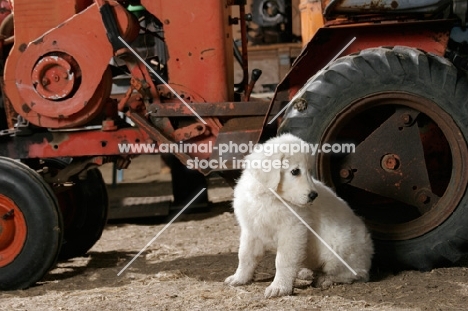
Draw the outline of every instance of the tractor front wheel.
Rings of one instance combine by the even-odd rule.
[[[0,157],[0,290],[25,289],[40,280],[56,262],[62,241],[62,223],[57,201],[51,189],[36,172],[21,163],[8,158]]]

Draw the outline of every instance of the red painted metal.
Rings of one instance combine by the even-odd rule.
[[[136,128],[124,128],[117,131],[92,131],[56,132],[36,133],[32,135],[23,137],[20,136],[10,139],[3,144],[4,148],[0,149],[0,156],[6,156],[14,158],[54,158],[58,157],[106,155],[135,154],[138,152],[131,152],[122,153],[119,149],[119,144],[126,144],[153,143],[154,141],[143,130]]]
[[[20,253],[26,240],[27,232],[27,225],[21,211],[11,199],[4,195],[0,194],[0,267],[4,267],[13,261]]]
[[[242,78],[243,89],[246,90],[248,89],[248,52],[247,47],[248,43],[247,34],[247,26],[245,18],[241,18],[240,21],[241,37],[242,35],[241,45],[242,51],[241,49],[242,62],[243,80]],[[246,13],[245,8],[245,4],[243,3],[239,5],[239,12],[240,16],[245,16]]]
[[[56,100],[60,100],[72,95],[72,89],[77,88],[76,81],[81,78],[81,72],[73,68],[78,66],[73,59],[67,55],[52,55],[41,58],[35,66],[31,78],[37,92],[41,96],[46,99]]]
[[[258,101],[244,102],[231,102],[209,103],[190,103],[189,106],[201,116],[221,116],[225,117],[234,116],[264,116],[267,111],[269,105],[268,101],[256,100]],[[193,112],[184,104],[177,100],[173,100],[159,105],[158,106],[154,105],[157,109],[155,111],[154,116],[179,117],[193,117]]]
[[[142,0],[141,4],[150,12],[160,19],[164,26],[164,34],[169,56],[168,64],[169,72],[169,82],[182,85],[192,91],[202,95],[209,102],[221,102],[233,100],[233,60],[231,27],[228,23],[228,16],[230,12],[230,8],[225,1],[215,0],[201,0],[194,2],[189,2],[185,0]]]
[[[30,1],[15,1],[15,44],[6,64],[5,73],[5,90],[16,112],[37,126],[53,128],[75,127],[87,123],[99,114],[110,92],[111,77],[108,73],[108,64],[114,52],[108,39],[97,5],[91,5],[79,14],[75,14],[77,8],[52,2],[34,2],[32,6]],[[132,39],[135,35],[134,21],[126,10],[118,5],[114,5],[115,13],[124,38]],[[56,84],[46,84],[52,67],[61,74],[71,71],[76,80],[66,83],[65,90],[61,90]],[[64,7],[65,13],[55,17],[54,3],[57,7]],[[34,14],[34,8],[42,14],[40,19]],[[72,17],[61,24],[67,17]],[[47,12],[52,16],[44,16]],[[50,17],[52,21],[45,22]],[[48,31],[43,30],[46,26]]]
[[[158,85],[158,90],[161,102],[156,101],[155,103],[150,105],[148,110],[153,118],[152,121],[155,127],[162,131],[166,136],[171,138],[175,142],[179,141],[180,133],[185,130],[175,132],[165,116],[159,113],[160,109],[162,111],[172,110],[175,104],[176,110],[187,112],[186,116],[195,121],[190,122],[203,122],[187,107],[195,105],[196,106],[194,110],[198,115],[198,109],[204,111],[216,109],[216,104],[212,103],[207,103],[205,98],[201,96],[196,92],[183,85],[174,84],[170,83],[169,85],[185,102],[180,101],[166,85]],[[191,141],[191,143],[204,143],[202,144],[214,143],[219,132],[223,126],[221,121],[219,119],[219,114],[204,115],[203,121],[206,122],[206,128],[203,133],[203,136],[198,136],[196,141]],[[209,157],[209,154],[198,155],[204,158]],[[184,126],[187,119],[184,121]]]

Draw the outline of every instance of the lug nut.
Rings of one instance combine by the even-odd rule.
[[[408,125],[412,122],[412,118],[411,115],[407,114],[402,114],[401,117],[402,122],[406,125]]]
[[[417,200],[422,203],[424,204],[428,204],[430,201],[430,197],[427,195],[423,193],[422,193],[418,195]]]
[[[353,172],[352,170],[347,168],[344,168],[339,171],[339,174],[342,180],[342,182],[348,183],[349,182],[353,179]]]
[[[391,154],[387,154],[382,158],[381,165],[383,169],[388,170],[395,170],[399,168],[400,163],[399,158],[397,155]]]
[[[343,178],[349,178],[351,175],[351,171],[348,169],[341,169],[340,172],[340,177]]]

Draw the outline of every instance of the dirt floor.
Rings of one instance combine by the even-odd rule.
[[[37,285],[25,291],[0,292],[0,310],[208,310],[468,310],[468,259],[455,267],[442,268],[428,272],[406,271],[395,273],[384,271],[374,272],[371,281],[367,283],[335,286],[327,290],[313,288],[306,282],[298,281],[293,296],[270,299],[263,299],[264,291],[274,277],[274,255],[268,255],[262,263],[252,284],[239,287],[230,287],[223,284],[224,279],[235,271],[237,264],[237,254],[239,230],[231,208],[231,189],[213,184],[209,190],[209,196],[212,206],[209,212],[183,215],[170,226],[119,277],[118,274],[142,248],[155,237],[173,216],[113,221],[108,225],[101,239],[91,250],[87,256],[60,263]],[[133,181],[139,178],[147,182],[149,170],[135,170],[137,177],[130,170],[123,176]],[[161,189],[167,189],[168,174],[166,169],[157,170],[158,179],[152,182],[161,184]]]

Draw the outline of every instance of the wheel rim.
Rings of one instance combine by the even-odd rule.
[[[346,200],[358,214],[364,217],[375,238],[382,240],[406,240],[426,234],[446,220],[459,204],[464,194],[468,179],[465,166],[468,160],[467,146],[461,132],[450,116],[431,100],[412,94],[400,92],[385,92],[372,95],[354,102],[338,114],[325,131],[322,137],[322,143],[331,142],[352,142],[356,145],[355,153],[337,155],[317,154],[318,176],[335,186],[338,194]]]
[[[11,199],[5,196],[0,194],[0,267],[4,267],[13,261],[20,253],[26,240],[27,230],[27,226],[23,215],[21,211]]]

